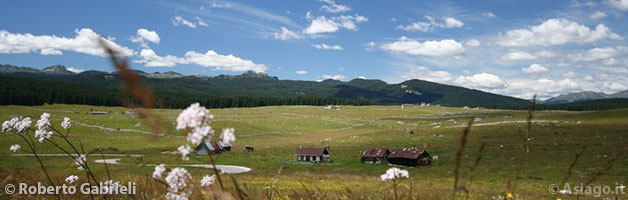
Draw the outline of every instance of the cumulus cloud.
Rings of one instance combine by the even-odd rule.
[[[235,56],[231,54],[227,55],[221,55],[211,50],[204,53],[200,53],[193,51],[189,51],[185,53],[184,57],[179,57],[170,55],[162,56],[157,55],[152,49],[143,49],[139,55],[139,59],[133,62],[143,64],[148,67],[172,67],[178,64],[193,64],[205,67],[209,67],[214,70],[229,71],[246,71],[250,70],[258,72],[263,72],[268,68],[262,64],[257,64],[252,61],[243,59]]]
[[[422,42],[402,36],[396,42],[382,44],[380,47],[381,49],[392,52],[400,52],[412,55],[435,56],[450,56],[462,54],[465,50],[463,46],[459,43],[452,39],[448,39],[436,41],[428,41]]]
[[[471,76],[460,76],[454,80],[454,82],[460,85],[467,87],[481,89],[496,89],[503,88],[506,86],[506,82],[496,75],[488,73],[481,73],[479,74],[475,74]]]
[[[368,18],[357,14],[353,15],[342,15],[338,17],[327,18],[324,16],[320,16],[313,19],[308,12],[307,18],[312,20],[309,26],[303,30],[304,33],[309,34],[332,33],[337,31],[342,28],[349,30],[353,30],[356,31],[357,29],[356,23],[363,23],[368,21]]]
[[[325,3],[326,5],[321,6],[320,10],[323,10],[330,13],[336,13],[349,11],[351,10],[348,6],[344,5],[336,4],[334,0],[320,0],[320,1]]]
[[[184,18],[180,16],[176,16],[171,19],[172,24],[175,26],[183,25],[193,29],[196,28],[196,24],[195,23]]]
[[[430,16],[425,16],[425,18],[429,21],[425,22],[424,21],[420,22],[414,22],[410,24],[405,26],[399,24],[396,28],[398,29],[407,31],[412,32],[419,31],[424,32],[428,32],[433,31],[436,27],[445,28],[459,28],[464,26],[463,22],[453,17],[445,17],[443,18],[443,22],[437,22],[436,19]]]
[[[400,76],[406,80],[415,79],[425,80],[433,82],[445,83],[451,81],[453,78],[452,74],[446,71],[433,71],[427,67],[423,66],[419,66],[415,67],[411,67],[410,70]]]
[[[297,70],[296,73],[300,75],[304,75],[308,73],[308,71],[304,70]]]
[[[338,80],[342,80],[346,78],[344,75],[329,75],[325,74],[324,76],[323,74],[323,78],[328,79]]]
[[[499,58],[502,60],[509,61],[513,61],[532,60],[537,59],[537,57],[528,52],[524,51],[512,51],[510,52],[505,54],[501,57]]]
[[[64,51],[68,51],[103,57],[107,56],[97,39],[102,36],[87,27],[79,30],[75,30],[76,35],[72,38],[53,36],[55,35],[42,35],[36,36],[29,33],[12,33],[5,30],[0,30],[0,53],[11,54],[32,53],[37,52],[43,55],[62,55]],[[119,45],[114,42],[115,38],[103,38],[104,42],[110,47],[125,56],[131,56],[136,52],[124,46]]]
[[[318,49],[333,50],[342,50],[343,48],[339,45],[329,45],[322,43],[324,44],[317,44],[311,45],[314,47]]]
[[[539,79],[535,80],[525,80],[511,81],[506,88],[494,91],[502,94],[509,95],[521,98],[530,99],[536,94],[539,99],[544,99],[556,96],[560,94],[575,92],[581,90],[580,85],[576,82],[569,79],[564,79],[556,81],[549,79]]]
[[[628,47],[623,46],[619,46],[617,47],[613,47],[593,48],[583,52],[578,52],[570,54],[568,56],[571,60],[576,61],[592,61],[608,59],[614,59],[614,57],[624,54],[628,54]]]
[[[356,78],[359,79],[365,80],[368,79],[364,76],[360,76]]]
[[[143,29],[138,29],[137,32],[136,36],[131,36],[130,40],[135,43],[139,43],[142,47],[147,48],[148,48],[147,42],[150,42],[155,44],[159,44],[160,40],[160,38],[158,34],[154,31],[150,31],[142,28]]]
[[[483,13],[484,16],[489,17],[491,18],[496,16],[494,13],[490,12],[487,12]]]
[[[503,46],[517,47],[534,46],[549,46],[566,44],[571,43],[582,44],[595,42],[608,39],[619,40],[624,39],[619,34],[614,33],[607,27],[603,24],[599,24],[593,29],[569,20],[560,18],[561,19],[550,19],[539,25],[528,28],[510,30],[500,34],[497,40],[497,44]]]
[[[273,38],[283,40],[302,39],[303,39],[303,36],[296,32],[290,30],[284,27],[281,27],[281,32],[277,32],[273,34]]]
[[[365,50],[369,51],[373,51],[376,47],[376,43],[372,41],[364,44],[362,45],[365,46]]]
[[[608,15],[605,13],[600,11],[596,11],[596,12],[591,14],[590,17],[590,19],[601,19],[606,17]]]
[[[628,11],[628,0],[606,0],[605,3],[620,10],[624,11]]]
[[[475,39],[469,39],[471,40],[467,40],[465,43],[466,46],[476,47],[481,45],[480,41],[479,41]]]
[[[549,70],[549,69],[541,65],[537,64],[532,64],[528,67],[525,67],[521,69],[522,72],[530,74],[544,72],[548,72]]]

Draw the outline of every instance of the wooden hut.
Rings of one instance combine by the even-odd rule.
[[[324,147],[326,148],[298,148],[296,153],[297,159],[297,161],[302,162],[313,162],[317,163],[324,162],[331,162],[329,151],[329,147]]]
[[[387,163],[387,159],[390,152],[388,149],[384,148],[370,148],[365,150],[362,156],[361,162],[364,163]]]
[[[219,154],[223,152],[224,150],[220,144],[218,142],[214,141],[204,141],[195,148],[194,150],[197,155],[198,155]]]
[[[414,147],[412,148],[406,148],[393,150],[388,157],[388,163],[396,165],[413,166],[426,166],[431,164],[431,156],[424,150],[420,150]]]

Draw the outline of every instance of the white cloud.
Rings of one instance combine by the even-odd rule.
[[[300,75],[304,75],[308,73],[308,71],[304,70],[297,70],[296,73]]]
[[[231,4],[227,3],[223,3],[215,1],[214,1],[209,4],[209,6],[212,8],[231,8],[232,6]]]
[[[410,70],[400,76],[406,80],[415,79],[427,80],[428,81],[441,83],[445,83],[453,79],[453,78],[452,74],[446,71],[433,71],[430,69],[426,67],[422,66],[419,66],[415,67],[411,67]]]
[[[532,60],[537,59],[537,57],[525,51],[512,51],[499,58],[502,60],[509,61],[513,61]]]
[[[200,26],[209,26],[209,24],[203,19],[199,17],[195,17],[196,21],[197,19],[197,24]]]
[[[38,52],[43,55],[62,55],[64,51],[69,51],[97,56],[106,57],[106,53],[97,40],[102,36],[87,27],[79,30],[75,30],[76,36],[72,38],[60,37],[52,35],[42,35],[36,36],[29,33],[11,33],[4,30],[0,30],[0,53],[11,54],[27,53]],[[124,46],[119,45],[114,42],[115,38],[103,38],[104,42],[110,47],[125,56],[131,56],[136,52]]]
[[[329,19],[324,16],[320,16],[315,18],[311,20],[311,24],[302,31],[307,34],[331,33],[335,32],[342,28],[349,30],[353,30],[356,31],[357,29],[356,23],[363,23],[368,21],[368,18],[357,14],[352,16],[350,15],[342,15],[338,17],[333,17]],[[305,18],[311,18],[308,11],[308,16]]]
[[[322,43],[324,44],[317,44],[311,45],[314,47],[318,49],[333,50],[342,50],[343,48],[339,45],[329,45]]]
[[[323,78],[328,79],[338,80],[342,80],[346,78],[345,76],[341,75],[329,75],[325,74],[324,76],[323,74]]]
[[[624,11],[628,11],[628,0],[607,0],[604,2],[611,6],[621,10]]]
[[[194,22],[187,20],[180,16],[176,16],[171,19],[172,24],[175,26],[183,25],[193,29],[196,28],[196,24]]]
[[[273,34],[273,38],[283,40],[299,39],[303,39],[303,36],[296,32],[290,30],[284,27],[281,27],[281,32],[277,32]]]
[[[425,18],[429,21],[425,22],[415,22],[405,26],[401,25],[399,25],[395,28],[411,32],[419,31],[424,32],[429,32],[435,30],[433,29],[437,27],[444,28],[459,28],[464,26],[463,22],[453,17],[444,17],[443,19],[444,23],[436,22],[436,21],[433,17],[429,16],[425,16]]]
[[[75,73],[80,73],[85,71],[85,70],[73,67],[70,67],[66,68],[67,70]]]
[[[497,76],[493,74],[485,73],[479,73],[481,74],[477,74],[470,76],[459,76],[454,82],[460,85],[467,87],[481,89],[496,89],[503,88],[506,86],[506,82]]]
[[[143,48],[148,48],[147,41],[152,43],[159,44],[160,40],[160,38],[158,34],[154,31],[150,31],[142,28],[137,30],[137,35],[130,38],[131,41],[135,43],[139,43]]]
[[[545,67],[538,64],[532,64],[528,67],[522,68],[522,72],[530,74],[534,73],[547,72],[549,71],[549,69]]]
[[[602,84],[603,90],[610,91],[622,91],[628,89],[623,84],[615,82],[603,82],[603,86]]]
[[[401,52],[413,55],[436,56],[450,56],[462,54],[465,50],[463,46],[459,43],[452,39],[448,39],[437,41],[428,41],[422,42],[402,36],[395,42],[390,43],[386,43],[380,46],[381,49],[393,52]]]
[[[600,11],[596,11],[596,12],[591,14],[590,17],[590,19],[601,19],[606,17],[608,15],[605,13]]]
[[[320,10],[324,10],[327,12],[332,13],[336,13],[349,11],[351,10],[348,6],[344,5],[336,4],[334,0],[320,0],[320,1],[325,3],[328,5],[325,5],[321,6]]]
[[[509,95],[521,98],[530,99],[536,94],[539,99],[544,99],[556,96],[560,94],[568,93],[577,91],[581,90],[580,85],[574,81],[570,79],[565,79],[556,81],[549,79],[539,79],[535,80],[524,80],[512,81],[508,84],[506,88],[494,91],[502,94]]]
[[[445,24],[443,25],[448,28],[459,28],[464,26],[464,23],[461,21],[455,18],[451,17],[445,17],[444,20]]]
[[[494,13],[490,12],[487,12],[483,13],[484,16],[489,17],[491,18],[496,16]]]
[[[588,27],[565,19],[549,19],[541,24],[530,28],[509,30],[504,33],[501,33],[497,40],[497,44],[503,46],[547,46],[560,45],[570,43],[582,44],[595,42],[607,39],[620,40],[624,39],[619,35],[610,31],[610,29],[603,24],[598,24],[593,30]]]
[[[607,59],[614,59],[614,57],[624,54],[628,54],[628,47],[623,46],[619,46],[617,47],[612,47],[596,48],[590,49],[584,52],[573,53],[568,56],[571,60],[576,61],[593,61]]]
[[[359,79],[365,80],[368,79],[364,76],[360,76],[356,78]]]
[[[162,56],[157,55],[152,49],[143,49],[139,54],[140,59],[133,62],[143,64],[148,67],[172,67],[178,64],[193,64],[205,67],[209,67],[214,70],[233,71],[246,71],[250,70],[258,72],[263,72],[268,68],[262,64],[257,64],[249,60],[242,59],[231,54],[227,55],[222,55],[210,50],[203,54],[193,51],[189,51],[185,53],[184,57],[179,57],[170,55]]]
[[[467,40],[465,43],[466,46],[476,47],[481,45],[480,41],[479,41],[475,39],[469,39],[471,40]]]
[[[369,51],[373,51],[375,49],[376,45],[376,43],[372,41],[364,44],[362,45],[366,47],[365,50]]]

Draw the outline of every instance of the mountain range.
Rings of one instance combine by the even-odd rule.
[[[317,97],[365,100],[377,104],[429,103],[453,106],[511,105],[526,105],[530,103],[526,100],[512,97],[489,93],[477,90],[414,79],[397,84],[389,84],[383,81],[374,79],[356,79],[346,82],[329,79],[321,81],[281,80],[274,76],[270,76],[266,73],[249,71],[239,75],[220,75],[216,76],[196,75],[183,75],[172,71],[161,73],[157,72],[151,73],[140,71],[134,71],[142,77],[142,81],[149,86],[159,94],[166,94],[190,96],[235,97],[267,97],[278,98]],[[29,67],[21,67],[10,65],[0,65],[0,79],[2,76],[50,82],[59,82],[91,88],[109,90],[119,90],[120,80],[115,71],[111,73],[91,70],[78,73],[72,72],[62,65],[54,65],[40,70]]]
[[[575,93],[563,94],[557,96],[546,100],[541,103],[546,104],[559,104],[577,102],[595,100],[605,99],[624,98],[628,98],[628,90],[624,90],[616,93],[611,94],[601,93],[603,92],[584,91]]]

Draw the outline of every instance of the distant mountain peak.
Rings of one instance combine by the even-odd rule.
[[[270,76],[267,74],[263,72],[257,72],[249,70],[239,75],[219,75],[214,78],[225,79],[231,79],[248,78],[252,78],[269,79],[273,79],[278,80],[278,78],[274,76]]]
[[[53,66],[46,67],[41,70],[42,72],[51,74],[66,75],[70,75],[75,74],[74,72],[70,71],[63,65],[51,65]]]

